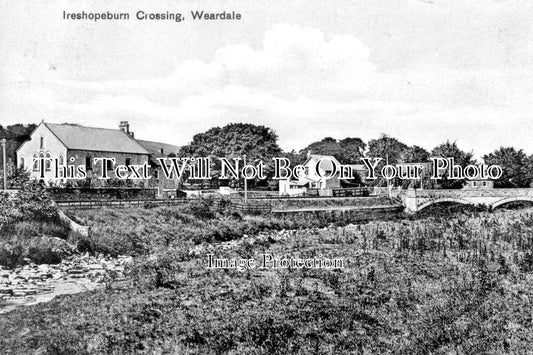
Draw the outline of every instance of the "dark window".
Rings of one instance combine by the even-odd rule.
[[[131,158],[126,158],[125,160],[125,164],[126,166],[130,166],[131,164]]]
[[[92,170],[92,160],[90,156],[86,156],[85,160],[86,170]]]
[[[40,149],[44,149],[44,137],[40,137]]]
[[[32,167],[33,165],[33,171],[38,171],[39,167],[39,160],[38,160],[39,158],[37,154],[34,154],[33,157],[33,162]]]
[[[155,170],[154,169],[153,174],[154,179],[159,179],[159,171],[157,170]]]
[[[106,169],[108,170],[112,170],[113,168],[113,162],[111,160],[107,160],[106,163]]]
[[[51,157],[50,153],[46,153],[45,167],[46,171],[50,171],[51,169]]]

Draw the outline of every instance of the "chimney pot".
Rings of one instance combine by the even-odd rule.
[[[120,121],[119,128],[120,129],[126,133],[127,134],[131,133],[130,132],[129,129],[129,125],[128,121]]]

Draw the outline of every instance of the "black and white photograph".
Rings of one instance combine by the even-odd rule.
[[[165,354],[533,354],[533,2],[522,0],[337,0],[329,1],[159,0],[0,0],[0,355]]]

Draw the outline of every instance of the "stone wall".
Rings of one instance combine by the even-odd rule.
[[[74,165],[76,166],[81,165],[85,166],[88,158],[90,158],[91,168],[87,167],[87,177],[90,179],[96,179],[102,175],[102,167],[103,163],[94,164],[94,158],[115,158],[115,163],[114,168],[118,165],[126,165],[126,159],[129,159],[129,165],[141,165],[148,161],[148,154],[135,154],[131,153],[109,152],[88,151],[80,150],[69,150],[67,154],[67,161],[68,165]],[[114,172],[108,170],[108,175],[112,178],[116,177],[115,176]]]

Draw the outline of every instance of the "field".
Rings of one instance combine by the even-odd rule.
[[[95,253],[135,255],[135,262],[129,270],[129,281],[118,283],[104,290],[59,297],[50,302],[12,311],[0,319],[0,353],[80,354],[107,353],[241,353],[245,354],[280,353],[433,354],[524,353],[530,351],[533,340],[533,209],[467,212],[417,217],[397,216],[386,221],[369,219],[359,224],[300,217],[296,219],[240,215],[230,212],[217,212],[201,201],[190,206],[124,210],[74,211],[79,221],[92,227],[93,237],[69,236],[79,249]],[[207,269],[207,254],[222,258],[261,258],[261,254],[292,258],[339,258],[345,260],[343,269],[291,268],[234,270]]]

